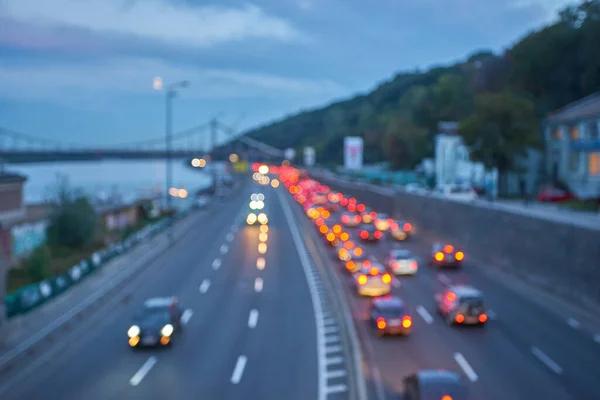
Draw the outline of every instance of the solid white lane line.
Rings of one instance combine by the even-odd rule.
[[[416,309],[417,312],[427,324],[432,324],[434,320],[433,319],[433,318],[423,306],[419,305]]]
[[[265,268],[266,264],[266,262],[264,258],[262,257],[258,257],[257,260],[257,264],[256,262],[257,269],[262,270]]]
[[[157,362],[157,358],[153,356],[151,356],[140,368],[133,376],[129,381],[132,386],[136,386],[140,383],[153,367]]]
[[[557,374],[562,374],[562,368],[542,351],[536,347],[532,347],[531,351],[533,355],[537,358],[545,365],[550,369]]]
[[[478,376],[477,375],[470,365],[461,353],[455,353],[454,356],[455,361],[457,362],[463,371],[472,382],[476,382],[478,380]]]
[[[237,361],[233,372],[231,378],[231,383],[235,384],[239,383],[242,377],[247,360],[247,356],[240,355]]]
[[[600,344],[600,334],[595,334],[594,337],[594,341]]]
[[[184,325],[186,325],[189,321],[193,315],[193,311],[190,309],[186,309],[183,313],[180,319],[180,322]]]
[[[258,277],[255,279],[254,288],[256,292],[261,292],[263,288],[263,279],[259,277]]]
[[[225,244],[223,244],[220,249],[221,254],[226,254],[228,250],[228,246]]]
[[[580,322],[572,318],[570,318],[567,320],[567,324],[571,327],[575,329],[577,329],[581,326]]]
[[[250,312],[249,316],[248,323],[249,328],[255,328],[257,324],[259,314],[257,310],[253,309]]]
[[[234,238],[234,237],[233,233],[229,233],[226,238],[227,241],[231,242]]]
[[[204,279],[199,287],[199,289],[200,293],[204,293],[203,294],[207,292],[210,286],[210,280],[208,279]]]
[[[214,260],[212,264],[213,269],[216,270],[220,268],[221,264],[221,260],[217,258],[217,259]]]

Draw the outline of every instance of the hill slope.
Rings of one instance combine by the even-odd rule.
[[[503,54],[499,55],[484,51],[476,53],[463,62],[450,66],[433,68],[425,72],[400,73],[371,92],[315,110],[304,112],[258,128],[247,133],[252,137],[279,148],[314,146],[319,161],[325,163],[341,163],[343,156],[343,137],[348,136],[362,136],[365,141],[365,162],[388,160],[397,168],[408,168],[433,152],[433,137],[438,121],[449,120],[461,121],[462,133],[469,144],[483,143],[487,151],[475,152],[475,157],[491,165],[500,165],[501,169],[509,167],[509,155],[539,141],[538,120],[548,112],[600,89],[600,54],[596,40],[600,35],[600,0],[593,0],[562,11],[558,22],[526,36]],[[478,136],[484,130],[498,136],[482,141]],[[501,146],[495,144],[507,140],[511,143]],[[501,122],[507,119],[511,121],[507,126]]]

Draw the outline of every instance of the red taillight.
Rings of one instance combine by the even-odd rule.
[[[462,314],[458,314],[455,319],[458,324],[463,323],[465,318],[464,317]]]
[[[444,258],[444,254],[441,252],[436,252],[434,258],[435,256],[436,261],[437,261],[441,262]]]
[[[362,232],[361,230],[360,237],[363,239],[367,239],[369,235],[367,231],[365,230],[363,230]]]
[[[382,236],[382,232],[378,230],[376,231],[375,231],[374,235],[376,239],[380,239]]]
[[[371,264],[370,260],[365,260],[362,262],[362,266],[365,267],[370,267],[371,265]]]
[[[352,197],[349,199],[349,203],[352,204],[356,204],[356,199]]]
[[[392,227],[391,227],[393,231],[397,231],[398,229],[398,224],[394,222],[392,225]]]
[[[342,215],[342,222],[346,224],[350,222],[350,217],[348,215],[344,215],[343,217]]]
[[[406,232],[410,232],[412,229],[412,227],[410,223],[405,223],[404,226],[404,231]]]
[[[413,270],[416,270],[418,267],[418,263],[415,261],[411,261],[409,264],[409,268]]]
[[[359,215],[355,215],[354,219],[355,223],[360,223],[361,221],[361,217]]]
[[[348,207],[348,211],[353,212],[357,211],[356,210],[356,206],[353,204],[349,204]]]
[[[485,323],[488,319],[487,315],[485,314],[480,314],[479,317],[479,322],[481,323]]]
[[[344,207],[346,207],[348,204],[348,199],[344,198],[341,198],[340,200],[340,204]]]
[[[447,253],[452,253],[454,251],[454,247],[451,245],[445,245],[444,247],[444,251]]]
[[[459,251],[455,255],[455,259],[458,261],[462,261],[464,258],[464,253]]]
[[[402,326],[405,328],[410,328],[412,325],[412,321],[411,317],[407,316],[405,316],[402,320]]]
[[[377,317],[377,327],[380,329],[386,329],[384,328],[388,325],[383,317],[379,317],[378,319]]]
[[[391,275],[386,273],[387,274],[382,275],[382,281],[387,284],[391,283]]]
[[[366,207],[364,204],[358,204],[356,207],[357,211],[362,213],[362,211],[363,213]]]
[[[375,268],[372,268],[369,272],[370,275],[373,276],[377,276],[379,274],[379,270]]]
[[[377,217],[377,213],[375,212],[371,212],[370,215],[372,219],[375,219]]]

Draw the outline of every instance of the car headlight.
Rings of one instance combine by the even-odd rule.
[[[171,324],[167,324],[162,328],[161,333],[163,336],[170,337],[174,330],[173,326]]]
[[[127,333],[130,338],[132,338],[140,335],[140,329],[138,326],[134,325],[130,327]]]
[[[247,217],[247,223],[250,224],[250,225],[255,223],[257,219],[257,218],[256,214],[252,213],[249,213]]]
[[[258,216],[258,221],[262,224],[266,224],[268,221],[267,215],[264,213],[260,213]]]

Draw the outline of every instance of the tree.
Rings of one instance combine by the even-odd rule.
[[[499,175],[503,175],[512,168],[516,157],[525,153],[526,149],[540,145],[540,136],[534,103],[529,100],[507,91],[500,93],[487,93],[476,96],[474,111],[472,115],[460,121],[459,132],[471,150],[471,154],[473,158],[482,162],[488,167],[494,167],[498,169]]]
[[[51,215],[47,233],[48,239],[48,243],[52,246],[62,246],[70,248],[80,248],[89,243],[93,240],[97,229],[97,216],[94,208],[82,192],[72,190],[69,186],[66,177],[62,176],[57,176],[55,207]]]
[[[391,163],[392,167],[396,169],[404,169],[413,168],[421,159],[425,153],[428,140],[428,135],[426,130],[415,125],[408,119],[404,117],[398,117],[388,128],[385,134],[381,147],[382,152]]]

